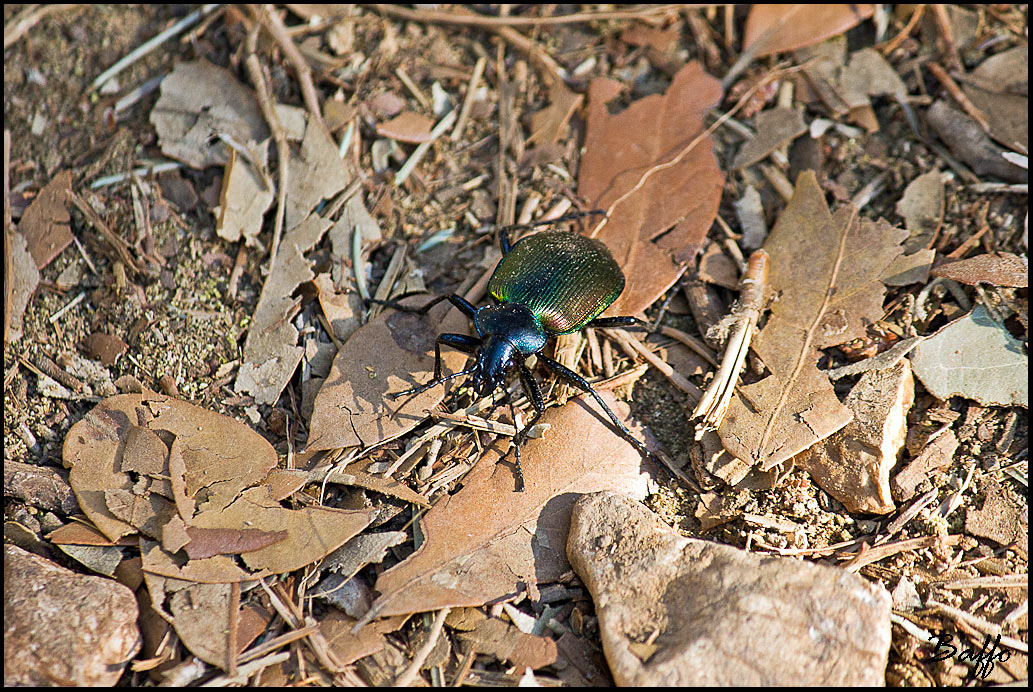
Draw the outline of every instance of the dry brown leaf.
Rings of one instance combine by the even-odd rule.
[[[531,134],[525,142],[525,147],[537,142],[539,146],[555,144],[565,133],[568,121],[573,114],[580,106],[583,100],[583,95],[572,92],[562,81],[555,81],[549,85],[550,97],[549,106],[531,115]]]
[[[733,163],[733,168],[737,169],[749,166],[765,158],[773,152],[807,131],[802,112],[796,109],[782,108],[774,108],[759,112],[756,117],[757,135],[743,144]]]
[[[184,546],[190,560],[201,559],[218,555],[228,555],[241,554],[263,548],[286,539],[288,535],[284,530],[270,532],[252,528],[234,529],[220,528],[208,529],[197,527],[188,527],[186,531],[190,541]]]
[[[955,108],[945,99],[938,99],[925,113],[926,119],[936,133],[956,156],[969,165],[976,174],[981,176],[988,175],[997,177],[1004,181],[1019,182],[1028,182],[1028,170],[1004,158],[1006,151],[993,142],[977,122],[962,111]]]
[[[321,122],[310,120],[306,128],[299,152],[291,155],[286,197],[286,210],[284,222],[284,231],[289,231],[304,221],[320,202],[333,196],[348,186],[353,177],[349,161],[339,155],[337,146]]]
[[[356,292],[340,293],[336,292],[333,282],[329,274],[324,273],[319,275],[312,281],[318,292],[318,298],[320,306],[338,341],[343,343],[359,328],[362,309],[362,299]]]
[[[977,108],[981,109],[988,117],[991,136],[1011,149],[1025,151],[1028,147],[1028,45],[1024,43],[1011,49],[987,58],[972,73],[973,82],[964,83],[963,90]]]
[[[481,654],[486,654],[511,664],[520,670],[529,668],[533,670],[556,663],[558,656],[556,642],[550,638],[522,632],[511,624],[501,619],[488,616],[475,609],[463,609],[449,614],[446,624],[459,629],[458,639]],[[453,620],[453,613],[458,617]]]
[[[181,586],[190,583],[228,583],[248,581],[261,576],[239,567],[232,557],[224,555],[189,560],[185,563],[162,548],[160,544],[141,537],[140,542],[142,565],[152,602],[161,605],[164,601],[164,584],[166,578]]]
[[[206,501],[217,505],[230,502],[245,488],[261,481],[276,464],[276,453],[262,437],[239,422],[180,400],[160,395],[127,394],[110,397],[101,402],[70,430],[65,439],[63,453],[65,465],[70,467],[69,481],[84,512],[105,535],[114,540],[135,530],[131,525],[115,517],[107,507],[104,499],[105,493],[125,500],[124,492],[132,493],[134,482],[123,469],[123,464],[133,464],[124,456],[129,435],[153,441],[148,434],[134,429],[142,426],[157,437],[170,433],[181,446],[186,468],[184,492],[195,500],[202,489],[206,489]]]
[[[705,73],[699,63],[692,62],[677,73],[664,95],[653,94],[637,101],[615,115],[610,113],[610,103],[625,89],[621,82],[600,78],[590,84],[585,150],[579,172],[579,191],[591,207],[610,211],[611,216],[589,234],[605,242],[623,268],[628,283],[623,293],[605,314],[638,314],[672,286],[679,273],[679,265],[695,257],[716,214],[725,178],[717,163],[709,136],[703,136],[703,112],[718,103],[722,95],[719,82]]]
[[[72,180],[71,171],[66,170],[59,173],[44,187],[26,210],[18,226],[18,230],[25,238],[29,251],[39,269],[46,267],[62,250],[73,242],[70,227],[70,216],[68,206]]]
[[[173,593],[170,600],[169,611],[172,615],[174,629],[190,652],[205,662],[226,670],[229,662],[228,650],[229,640],[227,634],[231,626],[231,584],[205,584],[195,583]]]
[[[352,631],[357,621],[337,609],[332,609],[319,619],[319,627],[336,659],[343,665],[348,665],[359,659],[380,651],[384,648],[386,635],[396,631],[402,627],[409,616],[400,616],[392,618],[386,618],[361,629],[357,632]]]
[[[5,341],[17,341],[21,335],[22,318],[26,307],[39,282],[40,276],[38,268],[28,249],[25,238],[19,233],[9,230],[4,231],[9,240],[10,257],[5,259],[5,289],[4,334]]]
[[[904,245],[905,252],[912,253],[918,250],[930,248],[936,239],[943,219],[945,200],[945,192],[941,173],[937,169],[917,177],[909,183],[895,209],[904,219],[911,236]]]
[[[138,541],[134,538],[124,538],[117,542],[113,542],[92,526],[77,522],[72,522],[61,527],[46,535],[47,540],[57,545],[80,545],[110,547],[115,545],[130,546],[137,545]]]
[[[753,4],[747,18],[743,44],[744,51],[750,51],[757,58],[777,53],[790,51],[821,42],[828,38],[845,32],[874,14],[875,5],[797,4],[782,5],[764,4]]]
[[[409,111],[405,111],[388,121],[377,125],[377,135],[409,143],[419,143],[431,141],[431,131],[435,123],[428,117]]]
[[[865,372],[843,403],[854,412],[854,419],[842,429],[794,458],[798,466],[809,472],[819,486],[838,500],[851,512],[886,514],[895,509],[890,489],[889,474],[905,441],[907,430],[907,414],[914,400],[914,382],[909,360],[904,359],[889,369]]]
[[[244,573],[227,558],[208,557],[242,553],[242,559],[252,570],[279,573],[294,570],[326,556],[368,525],[373,515],[372,510],[341,511],[318,506],[286,510],[262,481],[276,465],[276,453],[262,437],[239,422],[179,400],[157,395],[120,395],[104,400],[69,431],[64,447],[65,462],[72,467],[69,481],[87,515],[109,539],[115,540],[135,530],[160,542],[164,552],[157,547],[144,555],[146,570],[178,579],[214,583],[239,580]],[[185,547],[190,560],[184,565],[172,560],[172,554]],[[154,485],[153,475],[165,484]]]
[[[106,367],[113,365],[121,355],[128,350],[128,346],[120,337],[99,332],[94,332],[87,337],[82,344],[88,355],[94,360],[100,361]]]
[[[217,220],[216,229],[218,236],[233,243],[243,237],[249,247],[259,247],[257,238],[262,228],[265,213],[272,204],[275,194],[272,182],[263,171],[256,170],[255,166],[266,167],[269,140],[265,140],[251,149],[254,160],[250,161],[233,151],[225,167],[219,206],[212,210]]]
[[[951,428],[946,428],[943,433],[927,444],[921,452],[896,474],[893,481],[894,496],[901,502],[905,502],[915,496],[919,485],[930,478],[935,471],[945,468],[951,464],[959,445],[959,441]]]
[[[986,253],[962,260],[949,262],[938,266],[931,271],[933,275],[954,280],[967,285],[975,285],[979,283],[987,283],[994,286],[1028,288],[1028,265],[1025,259],[1010,253],[999,252],[997,253]]]
[[[254,528],[270,534],[286,533],[286,538],[254,550],[247,546],[247,552],[242,552],[242,560],[253,570],[282,574],[306,566],[330,553],[369,525],[375,514],[375,510],[341,510],[320,506],[311,506],[289,511],[270,497],[267,489],[261,486],[245,490],[230,506],[210,511],[200,510],[191,521],[191,527],[213,529],[236,527]]]
[[[851,412],[839,401],[826,375],[817,370],[818,350],[865,336],[866,326],[881,317],[885,287],[878,279],[901,251],[900,245],[908,234],[883,222],[859,221],[855,208],[847,206],[831,214],[813,172],[807,171],[799,177],[794,195],[763,247],[770,255],[769,287],[780,298],[773,304],[770,318],[755,340],[754,349],[772,374],[759,382],[740,387],[718,432],[725,447],[732,455],[768,470],[842,428],[853,418]]]
[[[442,384],[416,396],[391,399],[387,395],[430,381],[434,367],[434,340],[439,332],[467,333],[467,319],[451,306],[439,305],[428,316],[399,312],[387,312],[363,326],[350,337],[335,357],[330,373],[316,397],[307,445],[308,450],[325,450],[360,445],[364,447],[405,434],[426,418],[426,410],[440,402],[445,390]],[[467,358],[466,354],[443,348],[442,356],[445,373],[459,372]],[[406,301],[417,306],[427,301],[428,297],[415,297]]]
[[[284,235],[273,270],[267,278],[250,326],[244,348],[244,361],[239,369],[235,385],[236,391],[252,394],[259,403],[274,404],[299,363],[305,349],[298,345],[298,331],[291,322],[299,303],[292,295],[296,287],[314,277],[309,260],[303,254],[317,244],[332,223],[314,215]]]
[[[438,502],[421,521],[425,540],[420,549],[403,563],[382,574],[375,585],[380,594],[368,617],[428,611],[448,606],[474,606],[518,592],[527,584],[554,580],[570,567],[564,554],[572,504],[583,493],[611,489],[641,498],[647,491],[640,452],[613,432],[612,425],[595,403],[576,398],[564,406],[548,410],[541,421],[552,425],[544,438],[530,440],[523,449],[521,462],[527,490],[515,493],[515,468],[511,457],[504,463],[495,463],[500,454],[494,448],[471,470],[461,491]],[[628,408],[603,392],[604,401],[628,424]]]

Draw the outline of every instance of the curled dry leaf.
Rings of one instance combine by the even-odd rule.
[[[873,15],[875,6],[870,4],[851,5],[841,4],[753,4],[747,18],[743,42],[744,50],[751,51],[756,58],[777,53],[791,51],[823,41],[846,31]]]
[[[867,325],[881,318],[885,287],[878,279],[899,253],[907,232],[884,223],[859,220],[855,208],[847,206],[831,214],[813,172],[807,171],[798,178],[795,193],[764,246],[770,256],[770,288],[780,299],[773,304],[770,318],[755,340],[754,348],[771,374],[758,382],[740,387],[719,430],[723,446],[735,456],[768,470],[840,429],[852,419],[852,413],[838,399],[826,375],[817,370],[818,350],[865,336]]]
[[[406,111],[384,123],[377,125],[377,134],[403,142],[416,143],[431,141],[431,130],[434,125],[434,121],[427,117],[410,111]]]
[[[65,464],[71,467],[69,481],[84,512],[111,541],[138,532],[160,542],[170,553],[186,548],[189,572],[203,581],[225,580],[201,569],[210,555],[241,555],[251,569],[278,573],[297,569],[326,555],[366,526],[372,517],[368,511],[347,512],[320,507],[289,511],[280,505],[263,481],[276,464],[276,452],[261,436],[237,421],[179,400],[158,395],[129,394],[106,398],[68,432],[64,447]],[[177,571],[173,576],[190,580],[189,574]],[[232,565],[228,559],[210,563]]]
[[[681,264],[695,257],[716,214],[725,178],[714,157],[710,136],[704,136],[703,112],[720,102],[721,94],[720,82],[706,74],[698,62],[690,63],[677,73],[664,95],[654,94],[634,102],[617,114],[610,113],[610,103],[624,90],[622,83],[607,79],[595,79],[590,86],[585,149],[579,172],[579,191],[592,208],[607,210],[611,214],[589,234],[603,241],[621,265],[628,281],[623,293],[605,314],[638,314],[675,283]]]
[[[373,510],[346,511],[314,506],[292,511],[283,507],[263,480],[276,465],[276,453],[264,438],[237,421],[179,400],[158,395],[128,394],[106,398],[68,432],[63,451],[65,463],[71,467],[69,481],[84,512],[109,540],[115,541],[131,533],[139,533],[143,571],[153,606],[167,617],[191,652],[211,664],[226,667],[228,659],[226,630],[230,625],[230,583],[251,580],[260,574],[292,572],[323,557],[370,524]],[[247,570],[235,561],[239,555]]]
[[[552,425],[544,438],[529,440],[521,453],[526,491],[515,492],[515,471],[512,458],[498,464],[499,450],[491,449],[470,472],[461,491],[437,503],[420,522],[426,539],[418,551],[403,563],[382,574],[375,585],[381,595],[366,618],[431,610],[449,606],[476,606],[520,591],[523,584],[552,581],[569,568],[564,550],[572,505],[580,494],[610,489],[642,499],[647,491],[642,457],[634,447],[614,433],[610,422],[595,403],[580,398],[546,412],[541,421]],[[603,392],[604,401],[630,426],[627,407]]]
[[[982,254],[969,258],[940,265],[932,270],[933,275],[954,280],[967,285],[975,285],[981,283],[987,283],[994,286],[1024,288],[1028,288],[1028,261],[1014,254],[1000,252]]]

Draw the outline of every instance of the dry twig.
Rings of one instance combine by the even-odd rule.
[[[705,431],[718,428],[725,414],[748,351],[751,339],[763,308],[768,269],[768,254],[763,250],[757,250],[750,257],[746,273],[740,285],[740,308],[735,312],[736,322],[735,330],[728,340],[721,367],[692,413],[692,418],[703,418],[696,430],[696,440],[700,439]]]

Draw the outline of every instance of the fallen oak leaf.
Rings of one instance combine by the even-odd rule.
[[[881,222],[858,220],[856,209],[849,205],[831,214],[813,172],[807,170],[798,179],[794,194],[764,246],[770,256],[769,287],[780,299],[773,304],[769,319],[754,341],[754,349],[771,374],[758,382],[740,387],[719,430],[723,446],[733,455],[766,471],[844,427],[854,415],[839,401],[827,376],[817,370],[818,351],[865,335],[866,325],[880,318],[886,289],[878,279],[899,253],[908,233]]]
[[[790,51],[818,43],[852,28],[872,15],[876,6],[869,4],[852,5],[826,4],[756,4],[751,6],[743,39],[744,51],[757,58],[777,53]]]
[[[29,252],[40,270],[46,267],[62,250],[73,242],[70,226],[71,219],[68,208],[70,199],[72,176],[71,171],[66,170],[57,174],[39,193],[26,210],[18,226],[18,230],[26,240]]]
[[[434,367],[434,340],[439,331],[465,333],[469,327],[467,318],[448,304],[434,307],[427,316],[397,311],[386,312],[359,328],[344,344],[334,359],[330,372],[315,398],[306,449],[314,451],[376,444],[405,434],[426,418],[425,410],[434,407],[444,396],[445,385],[439,385],[417,395],[391,399],[388,395],[430,381]],[[466,354],[450,349],[443,349],[442,358],[445,374],[458,372],[467,358]],[[404,302],[420,306],[431,297],[415,297]]]
[[[700,64],[693,61],[679,71],[664,95],[654,94],[634,102],[618,114],[610,114],[610,104],[625,88],[620,82],[598,78],[590,84],[585,149],[579,171],[579,191],[592,207],[606,210],[609,215],[588,234],[604,242],[621,266],[628,281],[625,291],[603,315],[638,314],[651,304],[677,280],[681,265],[695,257],[717,212],[724,181],[703,123],[704,111],[717,104],[722,95],[719,81],[706,74]]]
[[[521,591],[522,585],[555,580],[570,566],[564,553],[571,508],[580,494],[610,489],[644,498],[646,487],[642,456],[632,445],[614,433],[610,422],[594,402],[579,398],[545,412],[541,420],[552,425],[546,438],[528,440],[521,455],[526,489],[516,493],[514,462],[497,463],[501,453],[493,448],[469,473],[460,492],[443,498],[423,518],[421,525],[426,539],[417,552],[380,576],[375,587],[382,593],[362,621],[363,625],[377,617],[427,611],[449,606],[477,606]],[[599,394],[627,423],[628,409],[606,392]]]

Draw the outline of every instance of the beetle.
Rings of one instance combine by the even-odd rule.
[[[493,302],[478,308],[458,294],[440,295],[420,307],[404,306],[395,301],[369,300],[398,309],[422,314],[446,299],[473,321],[477,336],[444,332],[435,339],[435,370],[431,382],[390,395],[394,397],[418,394],[443,382],[469,375],[475,392],[482,398],[504,387],[509,375],[515,372],[536,412],[512,440],[517,464],[517,491],[524,489],[519,450],[545,409],[542,391],[525,362],[533,355],[558,377],[590,394],[612,421],[619,435],[648,457],[654,456],[626,427],[582,376],[541,352],[552,337],[591,328],[622,327],[634,330],[652,331],[648,324],[632,316],[598,317],[623,292],[626,277],[606,246],[600,241],[572,231],[541,231],[511,243],[509,232],[585,215],[579,213],[552,221],[503,227],[498,232],[502,256],[487,285]],[[474,356],[474,363],[466,369],[443,377],[441,351],[442,344]],[[506,391],[506,402],[513,408]]]

